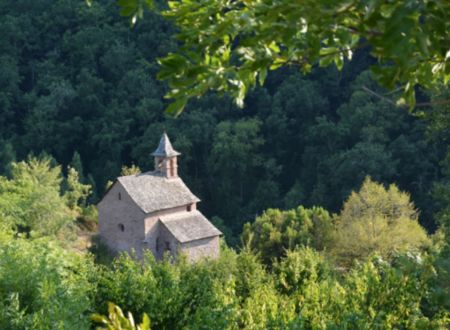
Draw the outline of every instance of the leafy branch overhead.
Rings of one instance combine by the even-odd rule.
[[[168,1],[168,8],[160,11],[162,15],[172,21],[178,30],[179,50],[159,60],[161,67],[158,77],[168,82],[170,89],[166,97],[173,100],[166,111],[177,116],[183,109],[189,99],[200,96],[210,90],[231,95],[238,106],[242,107],[246,93],[258,83],[263,84],[269,70],[273,70],[286,65],[297,65],[303,73],[309,73],[314,65],[325,66],[335,64],[338,69],[342,69],[345,60],[350,60],[355,50],[367,47],[379,63],[372,68],[379,81],[385,86],[392,89],[400,86],[403,92],[397,103],[415,106],[415,86],[419,85],[427,89],[438,83],[448,84],[450,77],[450,2],[446,0],[368,0],[364,1],[332,0],[309,0],[296,2],[289,0],[196,0]],[[119,0],[122,14],[131,17],[132,23],[142,16],[144,6],[155,9],[153,0]]]

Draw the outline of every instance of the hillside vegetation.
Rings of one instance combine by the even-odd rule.
[[[155,79],[158,69],[157,59],[176,49],[175,28],[162,17],[149,12],[131,28],[112,1],[93,1],[91,7],[78,0],[0,0],[0,208],[0,329],[90,329],[96,326],[112,329],[133,329],[142,321],[142,329],[448,329],[450,325],[450,174],[448,105],[440,104],[409,111],[390,102],[396,94],[379,87],[368,68],[375,63],[368,48],[357,49],[351,62],[343,62],[343,69],[312,67],[309,76],[302,75],[297,68],[287,67],[268,73],[265,84],[248,93],[244,109],[238,109],[229,96],[209,94],[191,101],[178,119],[165,115],[167,86]],[[95,204],[118,175],[153,170],[151,154],[165,129],[180,153],[179,175],[201,200],[199,207],[223,233],[220,258],[190,264],[183,258],[158,262],[148,253],[141,262],[126,254],[114,256],[89,235],[95,235],[97,217]],[[416,100],[423,103],[447,97],[448,87],[436,85],[434,90],[416,89]]]
[[[267,208],[291,208],[301,204],[308,207],[321,206],[333,212],[338,210],[351,191],[357,189],[367,175],[384,184],[396,183],[401,189],[409,192],[420,211],[421,223],[430,231],[437,227],[431,216],[437,209],[430,193],[433,183],[443,178],[440,163],[446,152],[445,138],[448,132],[427,134],[427,122],[363,90],[364,86],[381,94],[387,93],[375,84],[367,70],[374,61],[364,49],[355,54],[351,64],[346,64],[340,73],[335,68],[315,69],[309,76],[302,76],[296,68],[287,68],[269,73],[266,84],[248,95],[245,110],[237,109],[230,98],[209,94],[195,101],[177,120],[164,115],[165,102],[163,98],[166,88],[155,77],[158,70],[156,59],[176,48],[171,25],[160,17],[148,12],[131,30],[127,19],[119,17],[118,10],[111,1],[94,1],[90,9],[80,0],[57,0],[17,1],[1,0],[0,5],[2,37],[0,41],[2,71],[0,78],[0,174],[9,174],[9,161],[25,159],[30,153],[51,155],[65,170],[68,164],[77,170],[83,183],[91,184],[94,193],[88,201],[95,203],[105,190],[107,182],[118,176],[122,166],[135,164],[144,171],[153,169],[153,160],[150,154],[156,147],[163,129],[167,131],[176,149],[180,151],[180,174],[194,193],[202,199],[202,209],[208,217],[217,216],[238,235],[243,224]],[[431,121],[432,109],[425,109]]]
[[[268,210],[251,224],[245,226],[243,237],[244,246],[238,253],[223,244],[220,259],[188,264],[185,258],[156,262],[150,252],[140,262],[126,253],[110,261],[98,259],[103,255],[75,252],[71,244],[75,241],[70,235],[75,220],[88,208],[81,197],[71,205],[77,184],[55,193],[68,178],[62,178],[59,167],[51,167],[48,160],[30,159],[26,162],[11,164],[15,174],[12,179],[3,178],[0,182],[1,221],[0,250],[0,323],[1,329],[90,329],[92,313],[94,321],[118,329],[121,310],[109,307],[110,320],[99,315],[107,313],[109,302],[114,302],[137,317],[141,315],[153,329],[202,328],[238,329],[287,328],[315,329],[343,327],[354,329],[402,327],[407,328],[444,329],[449,325],[446,256],[448,245],[442,231],[430,238],[418,223],[416,211],[408,196],[392,185],[387,189],[367,178],[360,190],[351,194],[339,214],[332,216],[322,208],[306,209],[302,206],[290,211]],[[39,226],[22,220],[23,213],[32,219],[47,209],[43,205],[59,205],[53,216],[39,218]],[[23,190],[20,195],[23,201],[6,208],[2,205],[8,202],[19,185]],[[37,187],[24,182],[48,182]],[[64,214],[65,223],[61,223],[60,214]],[[42,227],[56,230],[42,231]],[[133,322],[128,321],[131,330]]]

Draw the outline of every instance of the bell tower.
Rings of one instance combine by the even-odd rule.
[[[165,131],[164,132],[157,148],[151,155],[154,156],[155,166],[155,172],[159,172],[164,176],[168,178],[174,178],[178,177],[177,164],[177,157],[181,154],[175,150],[174,150],[168,137]]]

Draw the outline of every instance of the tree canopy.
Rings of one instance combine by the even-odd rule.
[[[333,228],[333,224],[332,219],[328,212],[322,208],[316,207],[309,209],[300,206],[296,209],[285,211],[274,209],[268,209],[260,216],[256,218],[254,222],[245,224],[242,236],[244,246],[249,248],[260,254],[261,258],[265,263],[270,264],[273,260],[284,256],[286,252],[299,246],[311,246],[318,250],[322,250],[329,245]]]
[[[171,329],[221,328],[226,329],[365,329],[370,328],[449,329],[450,183],[449,161],[444,159],[450,137],[448,108],[437,105],[424,111],[426,121],[364,90],[386,93],[374,80],[367,68],[376,61],[370,54],[376,51],[362,38],[358,39],[351,63],[344,59],[341,71],[312,64],[310,75],[304,76],[285,62],[279,70],[267,73],[266,83],[248,92],[244,111],[239,111],[228,96],[221,99],[210,93],[189,103],[188,108],[177,120],[163,114],[165,86],[154,78],[158,69],[156,58],[177,50],[176,25],[155,13],[135,22],[134,29],[118,13],[113,1],[94,1],[90,9],[80,0],[0,0],[0,51],[0,329],[93,329],[91,316],[104,327]],[[220,226],[234,250],[222,242],[220,258],[189,264],[182,258],[157,262],[150,253],[139,261],[127,254],[111,257],[99,243],[90,250],[69,245],[65,230],[77,223],[81,240],[89,236],[83,218],[96,219],[94,206],[108,182],[122,173],[129,174],[153,169],[153,159],[149,156],[164,129],[169,133],[176,149],[181,151],[180,176],[201,199],[200,210]],[[198,1],[203,7],[184,14],[187,20],[210,19],[213,30],[221,16],[209,15],[208,10],[222,4],[224,20],[237,15],[236,31],[246,32],[230,39],[230,69],[248,69],[253,59],[242,53],[243,42],[261,29],[252,9],[268,15],[272,5],[297,7],[284,1]],[[430,20],[420,5],[437,6],[440,1],[381,2],[364,0],[365,7],[354,1],[345,12],[335,12],[341,30],[344,16],[373,6],[378,11],[369,15],[376,21],[389,23],[394,16],[409,29],[410,16],[398,17],[406,5],[407,10],[420,9],[419,28]],[[141,5],[148,0],[119,0],[125,14],[139,19]],[[292,40],[300,44],[324,27],[300,20],[308,29]],[[335,9],[344,2],[303,1],[308,8]],[[267,46],[274,57],[286,54],[287,46],[280,43]],[[319,51],[316,63],[324,59],[340,65],[337,55]],[[193,8],[193,1],[172,2],[170,11]],[[447,97],[446,85],[429,96],[432,101]],[[320,48],[336,47],[348,56],[348,49],[338,47],[341,41],[330,40],[331,44],[320,43]],[[274,25],[294,22],[283,17],[291,12],[282,11]],[[245,221],[244,247],[236,240]],[[255,82],[264,75],[264,70],[256,68]],[[418,219],[429,230],[427,235],[418,223]],[[326,11],[322,23],[332,17]],[[262,44],[248,45],[260,51]],[[210,56],[210,66],[219,63]],[[426,25],[422,32],[433,32]]]
[[[423,251],[430,246],[431,242],[425,230],[417,221],[418,213],[410,199],[408,194],[400,191],[395,185],[391,184],[387,189],[381,184],[375,182],[367,177],[358,191],[352,192],[344,204],[339,214],[330,215],[327,211],[319,207],[308,209],[300,206],[295,209],[283,211],[275,209],[268,209],[251,223],[246,223],[242,232],[243,245],[258,254],[265,264],[270,265],[275,261],[287,255],[293,250],[300,247],[310,247],[317,251],[323,251],[329,258],[335,258],[340,266],[348,267],[356,261],[364,261],[375,254],[387,260],[407,251]]]
[[[247,235],[254,231],[253,249],[264,253],[256,254],[246,247],[237,252],[223,245],[219,259],[205,259],[193,264],[182,258],[157,261],[149,251],[140,261],[125,253],[105,264],[95,264],[91,254],[76,252],[61,247],[61,241],[53,236],[43,237],[18,235],[0,239],[0,326],[4,328],[25,329],[91,329],[91,320],[109,329],[136,329],[132,315],[142,320],[141,327],[180,329],[189,328],[257,329],[264,328],[310,328],[324,329],[344,326],[361,329],[367,326],[445,329],[449,324],[444,277],[446,273],[439,263],[447,261],[441,255],[443,250],[438,244],[428,252],[411,249],[402,250],[388,258],[373,255],[367,256],[343,271],[330,256],[334,247],[323,240],[335,225],[327,211],[320,208],[306,209],[301,207],[291,211],[269,210],[244,230]],[[416,213],[407,196],[392,186],[388,189],[367,180],[360,192],[353,194],[345,204],[341,217],[347,222],[364,222],[374,217],[386,217],[394,223],[406,215],[414,220]],[[20,163],[25,176],[43,183],[35,188],[36,195],[47,196],[48,183],[59,177],[58,167],[48,165],[47,161]],[[40,204],[31,204],[26,209],[32,223],[35,216],[40,220]],[[362,245],[367,238],[363,236],[355,236]],[[274,252],[281,253],[268,261],[267,257]],[[126,318],[121,310],[131,312]],[[109,302],[114,302],[122,308],[115,307]],[[406,235],[405,240],[414,239]]]
[[[370,179],[366,178],[358,192],[353,192],[344,204],[342,210],[337,218],[337,226],[332,251],[345,264],[364,259],[375,253],[386,259],[400,252],[419,250],[428,246],[430,242],[425,231],[417,221],[417,212],[411,202],[408,194],[400,191],[395,185],[390,185],[388,189]]]
[[[364,85],[379,94],[386,93],[367,70],[373,61],[366,48],[355,51],[352,61],[344,63],[343,69],[313,67],[310,75],[304,76],[294,66],[268,72],[266,83],[249,92],[244,111],[239,111],[229,97],[220,98],[210,93],[192,101],[184,114],[176,119],[164,115],[166,86],[155,78],[158,71],[157,58],[176,50],[175,27],[167,20],[151,11],[131,29],[126,18],[120,17],[114,2],[95,0],[90,8],[78,0],[37,0],[29,7],[25,1],[2,0],[1,27],[5,37],[0,40],[5,69],[0,77],[2,85],[0,115],[0,175],[7,176],[11,170],[11,162],[25,160],[30,152],[38,155],[42,152],[49,154],[65,169],[71,165],[79,174],[79,181],[93,188],[88,203],[95,203],[103,194],[108,181],[113,181],[121,172],[121,167],[136,165],[144,172],[153,169],[153,158],[149,155],[156,146],[163,130],[167,131],[176,148],[182,153],[179,165],[180,175],[194,193],[202,199],[201,208],[207,217],[218,216],[238,237],[244,223],[269,208],[293,209],[302,204],[308,208],[318,204],[331,212],[337,212],[352,190],[357,190],[367,174],[385,184],[394,182],[403,190],[410,192],[415,205],[420,209],[420,221],[429,231],[437,228],[432,215],[437,206],[430,192],[434,183],[442,178],[440,162],[446,152],[445,137],[427,138],[427,122],[363,90]],[[445,110],[442,106],[432,109],[436,125],[444,123]],[[432,98],[440,99],[447,97],[438,95]]]
[[[48,156],[41,158],[30,157],[25,161],[11,164],[11,178],[0,176],[0,228],[33,236],[54,236],[68,229],[81,214],[86,206],[86,200],[90,192],[90,186],[79,182],[78,173],[74,168],[68,168],[67,179],[62,175],[61,167],[52,165],[52,160]]]
[[[350,0],[331,1],[327,0],[293,2],[288,0],[264,1],[218,1],[214,0],[186,1],[168,1],[169,8],[161,11],[163,16],[172,21],[178,30],[177,37],[181,45],[176,51],[159,60],[161,67],[158,77],[169,82],[170,90],[166,96],[173,100],[166,111],[176,115],[181,112],[189,99],[200,96],[210,90],[229,93],[242,108],[245,95],[258,83],[263,84],[269,71],[285,65],[296,65],[304,72],[310,72],[314,65],[327,66],[333,63],[341,70],[346,60],[350,60],[356,50],[366,47],[378,63],[372,68],[381,83],[391,89],[398,88],[404,92],[397,103],[415,105],[415,87],[419,85],[428,88],[439,82],[447,85],[450,79],[450,4],[445,0],[358,1]],[[122,15],[131,16],[132,23],[142,16],[144,3],[154,11],[156,1],[120,0]]]

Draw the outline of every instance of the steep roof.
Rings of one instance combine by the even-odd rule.
[[[189,204],[200,201],[187,187],[179,177],[173,178],[167,178],[158,172],[147,172],[145,173],[119,177],[117,180],[121,183],[124,188],[137,205],[146,213]]]
[[[204,217],[202,213],[196,210],[196,211],[177,213],[161,217],[160,220],[162,223],[180,243],[188,242],[204,238],[212,237],[221,235],[222,233]]]
[[[164,132],[160,140],[159,144],[157,148],[151,155],[153,156],[166,157],[170,157],[180,155],[180,153],[174,150],[170,141],[166,133]]]

